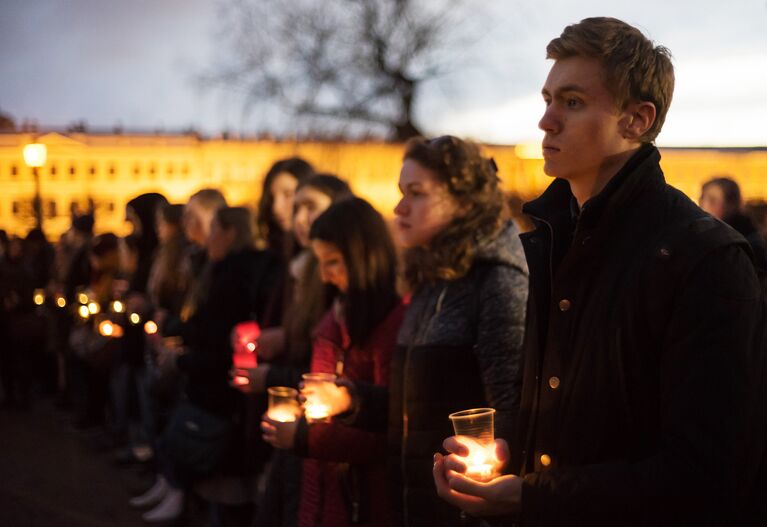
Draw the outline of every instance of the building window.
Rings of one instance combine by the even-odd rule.
[[[141,171],[141,168],[139,164],[137,163],[135,164],[134,164],[132,172],[135,179],[138,179],[140,175]]]
[[[108,201],[106,204],[107,211],[111,213],[113,213],[115,210],[115,203],[112,201]]]
[[[20,212],[20,203],[17,201],[13,201],[12,204],[12,214],[14,215],[18,215]]]
[[[153,179],[156,174],[156,168],[154,164],[150,164],[149,171],[149,176]]]
[[[111,179],[115,179],[114,178],[116,174],[116,169],[114,165],[115,164],[110,164],[109,168],[108,169],[108,173]]]
[[[187,176],[189,175],[190,169],[189,171],[189,166],[188,164],[184,164],[182,167],[181,172],[182,170],[182,175]]]
[[[97,172],[96,165],[91,165],[89,168],[89,173],[91,176],[95,176]]]
[[[166,168],[166,172],[169,177],[172,177],[174,173],[174,167],[172,164],[168,164]]]
[[[70,164],[69,171],[70,179],[75,179],[77,171],[76,172],[76,167],[73,163],[71,166]]]
[[[48,212],[48,217],[51,218],[55,218],[57,215],[57,204],[55,200],[52,200],[48,202],[48,208],[47,206]]]
[[[18,176],[18,166],[14,164],[13,163],[10,167],[10,174],[13,178],[14,177]]]
[[[57,175],[57,166],[54,164],[53,163],[50,167],[50,175],[51,179],[55,179]]]

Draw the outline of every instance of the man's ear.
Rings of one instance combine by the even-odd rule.
[[[637,141],[651,128],[655,121],[656,117],[656,109],[654,103],[647,101],[636,101],[628,104],[625,110],[624,119],[622,119],[624,128],[622,133],[624,138],[633,141]]]

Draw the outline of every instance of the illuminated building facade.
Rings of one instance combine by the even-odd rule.
[[[47,146],[47,162],[39,171],[45,233],[54,240],[69,227],[72,209],[83,212],[93,207],[96,219],[96,232],[128,233],[124,218],[125,203],[140,193],[154,191],[163,193],[171,202],[182,203],[194,192],[203,187],[220,188],[231,204],[254,206],[260,194],[262,178],[275,160],[296,155],[304,157],[320,171],[334,173],[347,180],[355,192],[369,200],[388,217],[399,197],[397,181],[403,150],[403,145],[378,142],[300,142],[246,139],[203,139],[195,135],[171,135],[52,133],[42,134],[0,133],[0,228],[11,234],[23,235],[35,224],[32,209],[34,183],[31,169],[25,165],[22,152],[25,145],[36,141]],[[747,149],[662,149],[662,165],[669,182],[697,200],[702,182],[714,176],[728,174],[739,182],[745,199],[767,198],[767,148]],[[495,158],[506,190],[528,198],[539,194],[551,181],[543,173],[539,151],[521,146],[485,146],[485,153]]]

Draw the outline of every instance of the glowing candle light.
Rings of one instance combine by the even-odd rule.
[[[268,413],[269,418],[275,421],[283,423],[290,422],[295,422],[297,418],[296,414],[291,408],[287,407],[276,407],[269,410]]]
[[[83,305],[88,304],[89,300],[89,298],[87,294],[83,293],[79,293],[78,296],[78,302]]]
[[[256,344],[253,342],[248,342],[246,346],[247,350],[252,353],[256,350]]]
[[[498,461],[495,453],[494,430],[494,416],[495,410],[490,408],[479,408],[454,413],[449,416],[459,441],[469,450],[468,455],[463,459],[467,466],[466,475],[471,478],[478,481],[489,481],[497,476]]]
[[[100,311],[100,305],[95,302],[91,302],[87,304],[87,308],[90,314],[93,315],[98,314]]]
[[[140,323],[141,321],[141,317],[136,313],[131,313],[129,316],[129,320],[131,324],[136,325]]]
[[[330,411],[330,407],[324,404],[316,402],[307,402],[304,407],[306,416],[308,420],[314,421],[318,421],[323,420],[329,417]]]
[[[271,387],[268,389],[269,399],[269,406],[267,416],[272,420],[283,423],[296,421],[301,412],[301,408],[298,402],[297,397],[298,393],[296,389],[287,387]]]
[[[307,373],[302,375],[304,386],[303,393],[306,398],[304,405],[305,414],[308,422],[315,422],[326,421],[331,415],[331,400],[327,400],[331,395],[331,390],[328,389],[330,384],[335,389],[335,385],[336,375],[327,373]]]
[[[114,333],[114,325],[108,320],[104,320],[99,325],[99,332],[102,336],[111,337]]]
[[[123,313],[125,309],[124,305],[121,301],[117,300],[116,300],[111,303],[111,308],[114,313]]]
[[[65,308],[67,304],[65,297],[61,295],[57,295],[56,302],[57,306],[60,308]]]
[[[144,330],[147,335],[152,335],[156,334],[158,330],[158,326],[157,325],[154,321],[150,320],[146,322],[144,326]]]
[[[78,313],[81,318],[85,320],[87,320],[90,316],[90,312],[87,306],[83,305],[78,308]]]
[[[247,376],[237,375],[234,378],[234,383],[239,386],[244,386],[249,384],[250,382],[249,378]]]
[[[42,289],[36,289],[34,292],[33,299],[34,303],[39,306],[44,304],[45,299],[44,290]]]

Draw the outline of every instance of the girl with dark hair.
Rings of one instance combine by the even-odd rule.
[[[313,175],[314,171],[311,165],[298,157],[276,161],[264,177],[262,194],[258,204],[257,223],[258,235],[261,241],[271,250],[279,255],[289,255],[293,245],[290,241],[294,200],[296,190],[299,184]]]
[[[310,249],[309,233],[314,220],[334,203],[349,198],[353,195],[347,183],[331,174],[320,174],[311,177],[300,184],[296,192],[293,225],[295,237],[302,249],[291,261],[288,267],[290,285],[282,327],[263,329],[257,343],[260,363],[257,368],[249,372],[250,384],[239,388],[250,393],[263,393],[271,386],[297,386],[303,373],[309,371],[311,354],[311,332],[328,308],[333,295],[321,281],[316,260]],[[300,495],[301,460],[289,452],[275,451],[270,464],[264,493],[258,507],[257,525],[292,526],[297,524],[298,502]]]
[[[321,279],[339,290],[338,299],[316,328],[312,353],[311,372],[335,374],[340,377],[377,386],[386,386],[389,378],[389,363],[395,347],[395,337],[403,316],[404,308],[396,292],[396,255],[385,221],[367,202],[359,198],[352,198],[335,204],[317,218],[310,231],[312,249],[318,260]],[[386,449],[385,434],[348,427],[336,422],[308,424],[304,417],[294,423],[280,423],[265,416],[262,425],[265,440],[280,449],[290,449],[304,457],[299,526],[389,525],[391,519],[387,497],[385,463],[381,461]]]

